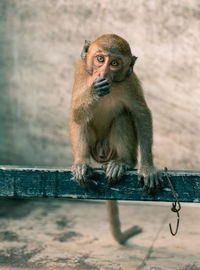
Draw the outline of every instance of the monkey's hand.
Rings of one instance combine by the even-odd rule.
[[[92,168],[86,164],[82,163],[84,164],[74,164],[71,169],[72,173],[74,177],[81,186],[86,187],[87,187],[87,185],[88,179],[92,177],[93,173]]]
[[[101,97],[110,93],[110,83],[108,79],[101,77],[99,77],[95,79],[92,85],[91,90],[91,94],[96,96]]]
[[[154,192],[158,189],[162,189],[163,185],[163,183],[161,175],[161,171],[160,171],[153,166],[144,166],[140,168],[138,172],[138,177],[139,183],[143,185],[143,190],[149,193],[149,194]]]

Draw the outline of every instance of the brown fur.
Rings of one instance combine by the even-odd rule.
[[[90,166],[91,159],[103,164],[109,184],[111,185],[115,184],[121,179],[127,168],[134,168],[137,162],[137,150],[139,145],[141,159],[139,165],[139,177],[146,190],[150,192],[159,186],[159,175],[153,164],[152,149],[152,120],[150,111],[146,104],[140,82],[135,73],[131,73],[134,62],[136,58],[132,57],[129,44],[123,39],[116,35],[110,34],[101,36],[91,43],[87,42],[82,53],[83,57],[76,65],[76,69],[73,90],[70,123],[70,136],[74,153],[74,164],[72,168],[73,175],[81,185],[86,185],[88,180],[92,174],[92,169]],[[137,227],[124,234],[120,232],[120,224],[118,216],[118,210],[116,202],[108,201],[107,203],[110,223],[112,228],[111,230],[116,240],[120,243],[131,237],[142,230]],[[106,92],[98,85],[101,81],[101,77],[105,84]],[[111,66],[112,59],[118,60],[118,67]],[[100,54],[104,58],[104,62],[99,62],[96,57]]]

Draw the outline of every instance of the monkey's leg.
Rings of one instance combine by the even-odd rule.
[[[89,150],[90,144],[91,143],[93,142],[94,136],[92,129],[87,126],[85,125],[87,124],[80,125],[73,122],[74,123],[70,123],[70,135],[73,149],[74,153],[74,162],[72,168],[72,173],[74,177],[78,182],[81,186],[86,186],[87,184],[88,179],[92,177],[93,173],[93,172],[92,168],[88,165],[90,161],[90,154]]]
[[[115,200],[107,200],[106,202],[108,217],[110,228],[112,234],[114,238],[119,244],[123,244],[124,243],[130,238],[142,232],[142,228],[141,228],[138,226],[134,226],[130,228],[123,232],[121,232],[121,226],[119,217],[118,202]]]
[[[103,165],[103,169],[106,171],[106,175],[109,183],[111,185],[117,184],[120,181],[126,170],[134,168],[137,162],[137,139],[132,119],[127,113],[124,113],[115,120],[112,125],[109,137],[109,143],[113,149],[115,149],[116,153],[115,157],[113,157],[110,161]]]

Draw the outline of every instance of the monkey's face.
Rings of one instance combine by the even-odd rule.
[[[92,77],[93,82],[97,77],[101,77],[106,78],[112,82],[113,81],[119,82],[125,80],[128,76],[132,74],[135,61],[138,57],[132,56],[130,46],[125,40],[118,36],[114,34],[106,34],[96,39],[94,42],[86,41],[85,42],[81,55],[82,59],[86,62],[87,70]]]
[[[132,59],[129,57],[123,55],[116,51],[111,51],[111,47],[106,49],[99,46],[91,46],[87,54],[86,59],[87,67],[88,71],[93,78],[91,79],[95,80],[98,77],[102,77],[107,79],[112,82],[120,81],[124,80],[126,76],[130,66]]]
[[[130,65],[130,61],[127,61],[127,60],[124,56],[116,54],[112,54],[109,52],[105,50],[101,49],[96,49],[92,54],[92,55],[88,54],[87,59],[87,64],[89,73],[91,74],[94,80],[98,77],[108,78],[107,79],[112,82],[115,81],[121,81],[125,78],[128,71]]]
[[[92,73],[95,78],[98,77],[102,77],[106,78],[111,81],[116,81],[120,79],[119,77],[120,74],[123,70],[123,62],[122,58],[118,57],[114,55],[111,55],[107,52],[102,50],[98,50],[94,55],[92,61]]]

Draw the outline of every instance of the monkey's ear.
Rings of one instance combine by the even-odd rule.
[[[132,60],[128,71],[128,76],[132,74],[133,72],[133,68],[135,63],[137,59],[137,57],[136,56],[132,56]]]
[[[133,55],[132,58],[132,63],[131,63],[132,65],[133,67],[135,63],[138,57],[137,57]]]
[[[86,55],[90,46],[91,42],[86,40],[85,41],[81,54],[81,58],[84,60],[86,57]]]

